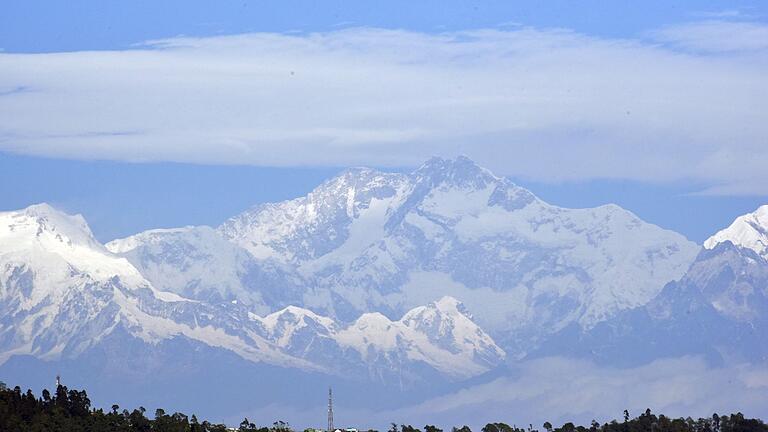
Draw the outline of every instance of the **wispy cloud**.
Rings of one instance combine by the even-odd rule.
[[[17,86],[13,88],[0,88],[0,97],[5,96],[17,94],[19,93],[31,91],[29,88],[22,86]]]
[[[720,9],[722,10],[705,11],[701,11],[693,13],[691,15],[698,18],[713,19],[751,19],[756,18],[751,14],[738,9]]]
[[[768,193],[768,173],[760,161],[768,161],[768,88],[765,84],[768,60],[764,42],[751,40],[765,33],[766,26],[754,24],[714,30],[712,22],[659,30],[655,35],[665,42],[596,38],[566,30],[517,27],[507,30],[485,30],[436,34],[362,28],[298,35],[260,33],[204,38],[178,38],[152,42],[131,50],[42,54],[0,54],[0,89],[34,88],[35,92],[14,92],[0,97],[0,135],[15,137],[0,143],[0,150],[55,157],[261,165],[415,165],[431,155],[465,153],[498,172],[542,181],[618,178],[654,181],[689,179],[717,184],[729,193]],[[139,135],[93,134],[92,131],[142,131]],[[740,42],[716,40],[725,31]]]
[[[725,413],[742,412],[746,415],[765,418],[768,413],[768,368],[758,366],[738,365],[726,367],[710,368],[701,358],[684,357],[656,361],[640,367],[625,369],[601,367],[586,361],[566,358],[546,358],[522,363],[505,376],[401,409],[369,411],[338,407],[346,422],[364,427],[385,427],[391,422],[419,425],[437,424],[447,429],[455,425],[469,424],[475,431],[489,422],[501,421],[525,427],[530,423],[540,431],[545,420],[557,425],[569,421],[588,425],[593,418],[601,423],[620,418],[626,408],[634,417],[649,408],[654,412],[677,417],[710,417],[714,412]],[[271,406],[247,413],[251,417],[265,422],[277,415],[290,419],[298,425],[313,425],[313,419],[322,418],[323,406],[302,410],[281,406]]]
[[[718,20],[701,21],[665,28],[649,33],[658,40],[669,43],[678,48],[699,52],[706,52],[725,53],[743,51],[763,51],[768,49],[768,26],[756,23]]]
[[[768,414],[764,407],[768,399],[768,382],[765,378],[766,369],[753,366],[736,366],[710,369],[702,359],[693,357],[657,360],[647,365],[629,369],[621,369],[597,366],[587,361],[563,358],[548,358],[522,363],[517,376],[505,377],[426,402],[415,409],[414,413],[447,414],[458,421],[462,416],[483,418],[483,422],[495,419],[540,424],[547,420],[558,422],[575,421],[587,425],[592,418],[604,422],[620,417],[625,408],[636,416],[647,408],[672,416],[708,417],[714,412],[725,413],[740,411],[759,417]],[[521,413],[515,417],[509,413]]]

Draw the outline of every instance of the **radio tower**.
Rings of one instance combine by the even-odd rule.
[[[328,432],[333,432],[334,430],[333,413],[332,390],[329,386],[328,399]]]

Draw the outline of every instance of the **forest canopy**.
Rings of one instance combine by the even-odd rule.
[[[143,407],[130,410],[112,404],[110,411],[92,407],[86,391],[70,390],[65,386],[58,386],[54,393],[44,389],[39,397],[33,394],[31,390],[24,392],[17,386],[11,389],[0,381],[0,432],[45,432],[50,431],[77,432],[221,432],[234,430],[241,432],[293,432],[289,424],[283,421],[276,421],[270,426],[257,426],[246,418],[237,427],[229,428],[225,425],[201,421],[194,415],[189,416],[182,413],[167,414],[163,409],[157,409],[150,419]],[[557,427],[546,421],[541,427],[542,432],[768,432],[768,427],[762,420],[747,418],[741,413],[726,415],[714,414],[710,417],[697,419],[668,417],[662,414],[657,415],[648,410],[633,419],[625,409],[622,421],[615,420],[602,424],[594,421],[588,426],[578,426],[569,422]],[[539,428],[531,424],[522,428],[502,422],[486,424],[480,432],[539,432]],[[435,425],[426,425],[422,428],[409,425],[393,423],[387,432],[444,432]],[[472,432],[468,426],[452,427],[452,432]]]

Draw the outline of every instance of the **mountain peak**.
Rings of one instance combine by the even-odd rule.
[[[43,202],[44,203],[33,204],[22,210],[19,212],[31,217],[42,219],[46,219],[52,222],[57,222],[61,225],[74,225],[81,229],[86,229],[90,232],[86,222],[82,215],[80,214],[71,215],[54,207],[47,203]]]
[[[466,167],[474,167],[482,169],[474,160],[465,155],[459,155],[453,158],[447,158],[439,156],[433,156],[424,162],[421,167],[431,167],[435,166],[440,167],[444,167],[448,165],[454,165]]]
[[[454,297],[450,296],[444,296],[438,300],[433,303],[439,308],[454,309],[458,308],[463,305],[459,300]]]
[[[335,176],[327,180],[313,191],[313,193],[320,193],[320,191],[329,191],[335,193],[351,188],[372,188],[379,187],[394,179],[403,177],[403,174],[384,172],[368,167],[353,167],[345,169]]]
[[[308,325],[308,321],[312,321],[321,325],[328,329],[335,327],[335,322],[330,318],[321,316],[307,309],[293,305],[289,305],[281,310],[270,314],[261,319],[262,322],[267,329],[272,332],[280,330],[284,331],[289,328],[295,330],[296,328]]]
[[[96,248],[101,248],[100,244],[96,241],[87,223],[81,214],[70,215],[61,211],[46,203],[39,203],[20,210],[0,213],[0,229],[10,235],[27,240],[37,239],[38,241],[49,237],[57,242],[62,242],[69,245],[78,244]]]
[[[444,296],[438,300],[431,303],[430,306],[434,306],[438,311],[448,314],[461,314],[466,316],[471,319],[471,316],[462,302],[455,298],[450,296]]]
[[[439,157],[432,157],[414,171],[414,176],[418,179],[427,180],[433,185],[437,185],[443,183],[449,183],[463,187],[471,187],[480,188],[485,187],[489,182],[501,180],[487,169],[480,166],[472,160],[465,156],[459,156],[454,159],[447,159]]]
[[[42,203],[33,204],[22,210],[29,214],[40,214],[61,213],[49,204],[45,202],[40,202]]]
[[[764,258],[768,259],[768,205],[763,205],[753,212],[737,217],[730,226],[718,232],[704,242],[705,249],[713,249],[716,245],[729,241],[735,245],[752,250]]]
[[[460,301],[450,296],[445,296],[425,306],[421,306],[413,309],[404,315],[400,322],[409,328],[424,333],[434,344],[454,353],[470,353],[478,347],[483,347],[480,351],[490,356],[482,362],[496,363],[500,359],[507,355],[473,320],[471,315]]]
[[[364,328],[373,326],[374,327],[386,327],[391,325],[392,321],[380,312],[368,312],[360,315],[360,317],[355,321],[354,326]]]

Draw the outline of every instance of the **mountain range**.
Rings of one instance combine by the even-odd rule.
[[[589,209],[565,209],[547,204],[523,188],[480,167],[465,157],[454,160],[432,159],[410,174],[386,173],[364,168],[351,169],[324,183],[304,197],[281,203],[258,205],[224,222],[219,228],[197,227],[151,231],[107,243],[107,249],[128,259],[155,286],[196,300],[245,300],[256,310],[267,312],[289,305],[298,305],[348,322],[365,312],[378,311],[394,319],[411,309],[450,294],[476,313],[479,325],[504,339],[505,346],[515,358],[524,355],[530,345],[571,323],[587,328],[621,310],[645,304],[662,289],[664,283],[682,276],[700,248],[680,235],[644,222],[629,212],[613,205]]]
[[[349,169],[295,200],[257,205],[215,227],[201,226],[151,230],[101,245],[93,236],[83,216],[70,216],[44,203],[0,214],[0,374],[28,374],[75,362],[91,365],[91,379],[120,380],[106,365],[145,371],[146,384],[176,364],[179,377],[201,365],[236,365],[239,370],[278,376],[312,376],[403,391],[438,382],[455,385],[490,374],[520,360],[553,355],[586,358],[618,368],[673,356],[700,355],[717,364],[738,361],[766,363],[768,349],[768,205],[740,218],[699,246],[679,234],[648,223],[616,205],[571,210],[548,204],[508,179],[496,176],[463,156],[452,160],[433,158],[411,173],[388,173],[366,168]]]

